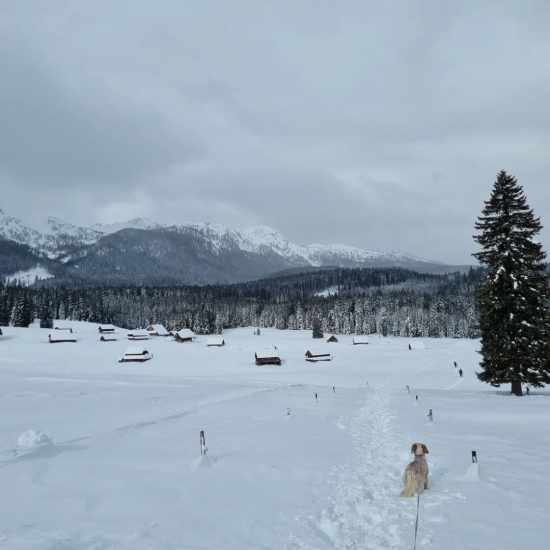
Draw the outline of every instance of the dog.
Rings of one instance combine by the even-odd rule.
[[[414,454],[414,460],[407,465],[403,475],[403,479],[404,487],[398,495],[402,497],[410,497],[414,495],[416,491],[420,492],[422,485],[424,490],[428,490],[428,478],[429,470],[425,455],[429,453],[427,447],[422,443],[413,443],[411,449],[411,453]]]

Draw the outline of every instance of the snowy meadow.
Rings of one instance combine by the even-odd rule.
[[[141,343],[154,357],[145,363],[118,363],[129,345],[124,329],[116,329],[117,341],[100,342],[97,325],[65,321],[77,343],[48,343],[49,329],[4,328],[0,341],[0,548],[28,550],[267,549],[299,550],[413,548],[417,507],[417,498],[398,498],[402,473],[409,460],[411,443],[418,441],[428,445],[429,489],[420,496],[417,548],[489,550],[545,549],[549,539],[550,390],[532,390],[528,397],[510,397],[508,387],[497,390],[479,382],[474,374],[479,360],[477,340],[425,339],[410,351],[408,339],[370,335],[368,345],[352,345],[353,336],[338,336],[339,343],[312,340],[310,331],[280,331],[266,328],[256,337],[253,328],[224,331],[224,347],[207,347],[205,336],[185,345],[158,336]],[[283,365],[255,366],[254,351],[276,345]],[[312,348],[330,351],[331,362],[306,362],[304,354]],[[205,430],[206,456],[200,456],[199,431]],[[472,463],[472,450],[477,452],[478,464]]]

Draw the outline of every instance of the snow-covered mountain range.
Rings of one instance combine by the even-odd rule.
[[[183,223],[175,225],[160,224],[146,218],[135,218],[126,222],[105,225],[97,224],[90,227],[79,227],[50,216],[42,223],[27,223],[17,218],[8,216],[0,209],[0,239],[25,247],[25,253],[33,255],[35,264],[56,271],[54,278],[62,280],[73,277],[78,269],[78,278],[91,279],[97,282],[160,284],[166,278],[166,284],[199,284],[247,280],[290,268],[331,266],[346,267],[367,267],[400,266],[423,271],[444,271],[446,265],[399,251],[380,252],[343,245],[330,245],[314,244],[303,246],[289,242],[276,230],[263,226],[241,230],[231,229],[216,223]],[[0,276],[14,275],[14,270],[5,265]]]

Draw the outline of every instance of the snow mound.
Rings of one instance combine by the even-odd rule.
[[[463,477],[462,475],[462,481],[469,482],[483,482],[488,481],[484,473],[479,467],[478,463],[472,463]]]
[[[26,448],[34,448],[53,444],[52,439],[45,434],[39,430],[34,430],[30,429],[32,430],[28,430],[21,435],[18,440],[18,446]]]
[[[190,463],[189,468],[193,469],[208,468],[215,466],[218,462],[216,458],[206,455],[202,455],[194,460]]]

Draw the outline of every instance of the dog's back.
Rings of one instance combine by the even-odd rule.
[[[420,491],[422,485],[424,489],[427,489],[428,475],[428,465],[425,456],[428,452],[428,451],[425,445],[418,443],[412,445],[411,451],[415,456],[414,460],[407,465],[403,477],[404,488],[400,491],[400,496],[405,497],[413,496],[415,492]]]

